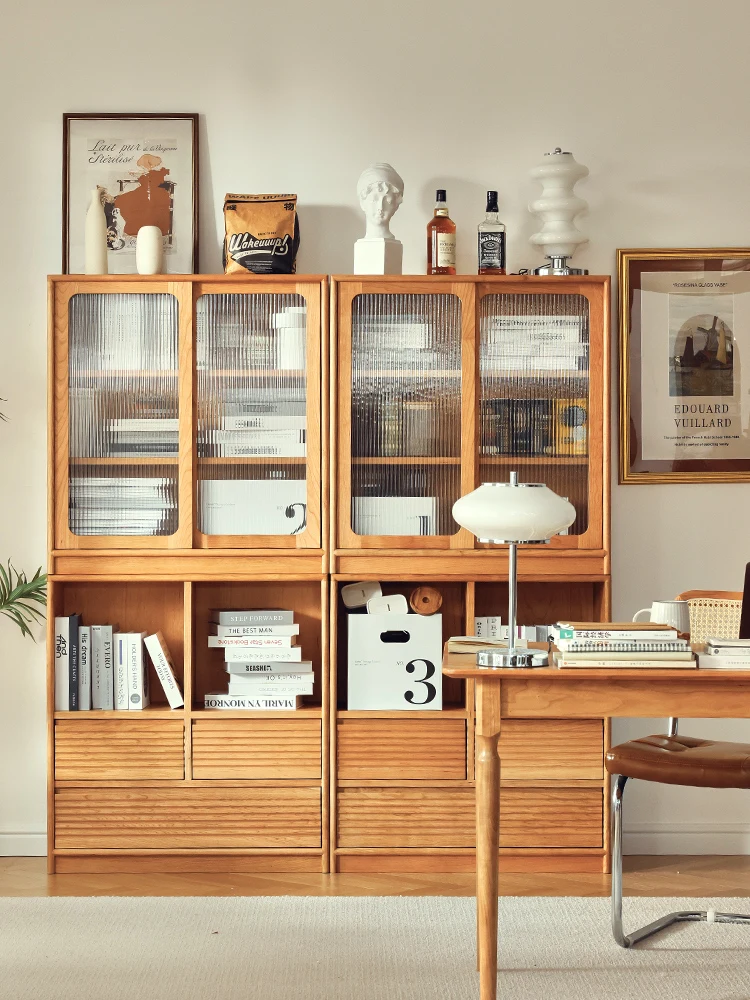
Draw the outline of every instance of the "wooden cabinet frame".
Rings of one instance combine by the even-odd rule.
[[[497,604],[507,573],[507,550],[480,546],[467,531],[418,539],[357,537],[351,530],[350,322],[353,299],[362,292],[456,294],[461,302],[461,494],[475,488],[480,472],[477,332],[480,301],[488,293],[561,292],[584,295],[590,304],[589,523],[584,534],[519,552],[519,594],[527,615],[577,613],[604,620],[609,617],[609,278],[347,277],[332,279],[330,305],[325,278],[317,276],[61,276],[50,279],[49,509],[50,641],[56,613],[88,612],[89,623],[113,606],[109,619],[134,629],[140,617],[154,627],[153,588],[163,588],[168,631],[181,651],[186,708],[173,712],[158,703],[143,712],[55,713],[53,663],[48,661],[49,871],[308,871],[472,871],[471,818],[474,781],[475,723],[474,685],[450,681],[442,712],[349,712],[337,683],[344,630],[337,602],[338,588],[350,580],[378,579],[404,590],[423,581],[442,585],[455,601],[449,628],[471,631],[474,616]],[[306,296],[308,307],[308,527],[302,536],[209,537],[197,532],[197,496],[195,306],[201,294],[293,292]],[[166,292],[177,296],[179,312],[179,519],[177,534],[162,538],[75,536],[68,529],[68,306],[75,293]],[[206,590],[215,586],[228,602],[244,591],[276,593],[296,584],[315,597],[320,618],[319,685],[312,703],[296,713],[205,712],[199,705],[213,668],[204,658]],[[538,731],[534,726],[511,733],[519,754],[516,773],[503,779],[516,820],[514,842],[500,849],[500,867],[517,871],[607,871],[609,862],[607,778],[597,765],[610,736],[608,719],[575,728],[562,719],[550,743],[571,739],[576,746],[546,775],[536,769],[529,748]],[[242,833],[228,823],[215,832],[197,816],[180,829],[185,809],[226,807],[235,789],[245,817],[258,813],[258,828]],[[570,821],[557,839],[544,812],[544,791],[589,812]],[[245,750],[266,741],[252,767],[221,755],[223,725],[229,745]],[[437,826],[430,834],[389,817],[373,825],[367,817],[392,808]],[[107,809],[130,810],[132,838],[113,836]],[[282,788],[299,833],[280,829],[272,816]],[[160,789],[170,789],[158,815],[138,833],[138,816],[147,814]],[[132,727],[146,721],[143,733],[158,733],[154,751],[139,751]],[[544,843],[523,845],[537,812],[546,830]],[[155,846],[159,822],[171,828],[163,850]],[[158,773],[148,772],[159,745],[165,748]],[[430,759],[412,761],[414,747],[423,747]],[[241,728],[261,718],[257,733]],[[290,752],[275,768],[286,741]]]

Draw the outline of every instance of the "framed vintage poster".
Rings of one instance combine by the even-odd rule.
[[[198,114],[108,114],[64,114],[63,122],[63,273],[83,273],[85,221],[93,190],[99,187],[106,217],[109,274],[135,273],[135,243],[138,230],[143,226],[155,225],[161,228],[164,248],[164,269],[166,273],[194,273],[198,259]]]
[[[727,482],[750,481],[750,248],[733,249],[618,250],[620,300],[620,483]]]

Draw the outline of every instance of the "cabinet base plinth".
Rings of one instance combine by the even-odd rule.
[[[263,855],[232,855],[218,854],[166,854],[57,855],[54,859],[54,874],[131,874],[148,873],[161,874],[208,873],[321,873],[325,871],[322,855],[285,854]]]
[[[335,863],[335,871],[339,873],[408,873],[419,874],[438,873],[445,874],[472,873],[476,870],[474,854],[459,854],[441,853],[421,854],[416,850],[414,853],[396,855],[385,853],[349,854],[338,854]],[[607,858],[602,854],[559,854],[550,853],[538,855],[501,855],[499,859],[499,871],[503,873],[535,874],[550,873],[607,873]]]

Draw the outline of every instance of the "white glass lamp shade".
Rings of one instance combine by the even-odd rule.
[[[524,543],[545,541],[571,525],[575,519],[576,513],[574,506],[542,484],[528,483],[490,483],[482,485],[472,492],[460,498],[453,506],[453,518],[463,527],[468,529],[482,542],[508,543],[513,542]]]

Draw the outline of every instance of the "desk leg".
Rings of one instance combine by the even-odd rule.
[[[480,976],[480,1000],[496,1000],[497,982],[499,823],[500,761],[498,755],[498,741],[500,730],[500,680],[489,675],[476,681],[476,822],[477,926],[478,960]]]

